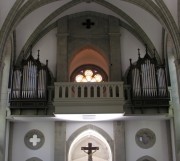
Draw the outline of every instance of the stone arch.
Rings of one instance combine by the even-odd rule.
[[[36,157],[32,157],[32,158],[25,160],[28,161],[42,161],[42,160]]]
[[[122,0],[131,3],[140,7],[148,12],[156,18],[167,31],[168,31],[172,38],[175,45],[176,51],[175,57],[178,58],[179,56],[178,54],[180,49],[179,46],[180,40],[178,38],[177,34],[179,31],[177,26],[174,20],[174,19],[171,14],[167,7],[163,1],[160,1],[156,0],[157,5],[152,1],[140,1],[126,0]]]
[[[142,43],[146,43],[148,46],[148,50],[149,48],[150,53],[153,53],[153,49],[155,49],[155,47],[151,41],[145,33],[137,23],[131,18],[121,10],[116,8],[116,12],[118,14],[127,20],[134,28],[133,28],[129,25],[120,20],[120,26],[123,25],[121,26],[125,28],[129,31],[136,37],[142,41]],[[31,35],[27,42],[23,48],[20,54],[18,60],[22,59],[23,55],[23,49],[25,52],[27,48],[29,49],[31,44],[34,44],[39,38],[39,34],[41,38],[42,36],[40,35],[43,35],[45,30],[48,31],[50,30],[48,29],[52,27],[50,26],[56,25],[54,24],[50,25],[45,29],[41,32],[41,29],[45,26],[54,18],[59,14],[62,13],[63,7],[61,7],[55,11],[44,20],[36,29]],[[93,12],[92,13],[94,14],[103,16],[104,14]],[[156,56],[158,60],[159,62],[160,60],[160,59],[158,54],[156,51]],[[112,4],[109,8],[110,10],[114,11]],[[74,15],[82,14],[82,12],[78,13],[77,13]],[[28,53],[26,52],[24,53],[26,54],[25,57],[26,57]],[[118,9],[119,12],[117,12]]]
[[[56,1],[56,0],[41,1],[35,2],[32,3],[30,0],[24,3],[24,2],[25,1],[21,0],[15,3],[11,9],[4,23],[0,32],[0,62],[2,62],[5,54],[4,50],[5,44],[8,38],[19,22],[26,16],[30,13],[42,6]],[[179,32],[176,23],[175,23],[173,18],[167,7],[164,3],[163,1],[158,1],[156,0],[156,4],[152,1],[136,1],[136,2],[132,0],[123,0],[129,3],[131,3],[138,6],[142,8],[157,18],[157,19],[171,36],[174,44],[175,51],[174,53],[175,59],[179,58],[180,45],[180,41],[177,33]],[[84,1],[80,0],[76,0],[78,1],[72,1],[66,4],[58,9],[60,11],[57,13],[53,12],[53,14],[49,15],[37,28],[34,32],[36,36],[41,30],[45,26],[52,20],[54,15],[56,15],[55,17],[73,6],[74,6]],[[97,3],[103,6],[117,14],[122,17],[121,10],[115,6],[110,3],[106,1],[93,0],[93,2]],[[151,46],[153,46],[153,45],[147,36],[139,26],[132,24],[134,31],[137,31],[140,36],[145,40],[150,42]],[[126,20],[128,20],[128,19],[127,15],[124,15]],[[130,24],[132,23],[131,19],[129,19]],[[19,11],[23,11],[22,13]]]
[[[21,51],[17,60],[17,63],[19,63],[23,57],[23,54],[29,53],[31,46],[33,47],[38,41],[50,31],[57,27],[57,21],[53,23],[48,26],[44,29],[40,31],[38,32],[40,33],[34,33],[34,31],[26,42]],[[128,24],[124,22],[119,19],[120,25],[122,27],[129,31],[131,33],[138,39],[143,43],[146,42],[146,43],[149,48],[151,53],[153,52],[151,51],[155,48],[154,45],[152,47],[152,43],[148,41],[138,32],[132,27]],[[160,61],[161,61],[158,55],[157,56],[157,60]],[[97,49],[96,50],[92,45],[88,47],[95,49],[96,51]],[[101,51],[97,51],[101,53],[103,52]],[[85,46],[84,48],[86,48]]]
[[[111,10],[116,13],[122,17],[126,16],[125,17],[125,19],[129,21],[131,23],[133,23],[132,26],[135,26],[137,31],[139,31],[139,33],[141,33],[146,40],[149,41],[149,42],[151,45],[149,45],[150,47],[152,44],[153,47],[154,48],[153,44],[147,36],[140,27],[136,22],[135,24],[135,21],[128,16],[119,9],[109,3],[108,3],[104,1],[101,2],[96,0],[96,1],[93,2],[98,3],[103,6]],[[35,31],[38,31],[48,24],[53,18],[53,17],[58,15],[67,9],[73,6],[82,2],[81,0],[78,1],[74,2],[72,2],[72,1],[66,4],[55,11],[50,15],[39,25]],[[40,5],[45,5],[44,3],[42,4],[40,3],[42,2],[38,2],[41,4],[38,5],[42,6]],[[47,4],[51,2],[49,1],[48,1]],[[34,8],[38,8],[37,6]],[[153,49],[151,48],[150,48],[151,50]],[[33,8],[32,10],[34,10]]]
[[[67,159],[70,151],[70,149],[72,144],[77,137],[82,133],[87,130],[92,130],[100,134],[107,142],[110,148],[111,152],[112,155],[114,152],[114,142],[111,137],[110,137],[108,133],[107,133],[102,129],[94,125],[90,124],[86,125],[82,127],[77,130],[71,135],[67,141]],[[114,160],[113,154],[112,156],[112,161]]]
[[[89,64],[93,64],[100,67],[101,68],[105,71],[108,76],[109,74],[109,62],[108,58],[96,50],[95,50],[89,46],[85,47],[87,48],[84,48],[74,55],[73,56],[69,62],[69,77],[73,71],[77,68],[82,65]],[[85,54],[86,52],[86,56]]]

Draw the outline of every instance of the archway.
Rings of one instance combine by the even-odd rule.
[[[95,50],[89,47],[83,49],[82,50],[75,54],[73,58],[71,60],[69,67],[69,78],[70,76],[75,69],[80,66],[88,64],[92,64],[97,66],[103,69],[108,76],[109,74],[109,65],[108,65],[109,63],[105,57],[105,56],[101,54]]]
[[[82,149],[81,151],[81,147],[85,147],[89,144],[87,143],[92,143],[92,146],[99,147],[99,151],[98,149],[93,155],[93,161],[113,161],[113,157],[112,153],[113,153],[112,145],[112,141],[109,135],[103,130],[99,128],[92,125],[88,125],[79,129],[73,133],[67,142],[68,147],[67,155],[68,159],[66,160],[71,161],[81,161],[88,160],[88,156]]]

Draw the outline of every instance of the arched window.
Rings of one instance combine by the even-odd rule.
[[[74,70],[74,71],[71,76],[70,80],[73,82],[104,82],[108,80],[107,75],[102,68],[101,68],[97,66],[93,65],[89,64],[91,65],[83,65]]]

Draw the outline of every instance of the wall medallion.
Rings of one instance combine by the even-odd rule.
[[[136,134],[135,139],[138,146],[144,149],[146,149],[150,148],[154,145],[156,141],[156,137],[153,131],[147,128],[142,128],[144,129],[140,129]]]
[[[36,129],[32,129],[34,130],[29,130],[31,131],[27,132],[24,138],[25,145],[29,148],[33,150],[36,150],[42,147],[45,141],[45,140],[44,136],[42,132]]]

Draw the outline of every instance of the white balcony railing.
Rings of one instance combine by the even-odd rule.
[[[84,83],[64,82],[55,82],[55,94],[54,98],[55,112],[58,113],[90,113],[94,111],[97,111],[97,113],[110,112],[114,113],[123,111],[124,99],[124,95],[123,82],[113,82],[91,83]]]
[[[55,82],[55,100],[63,99],[80,98],[115,98],[124,99],[123,88],[123,82],[112,82],[94,83],[73,83]]]

